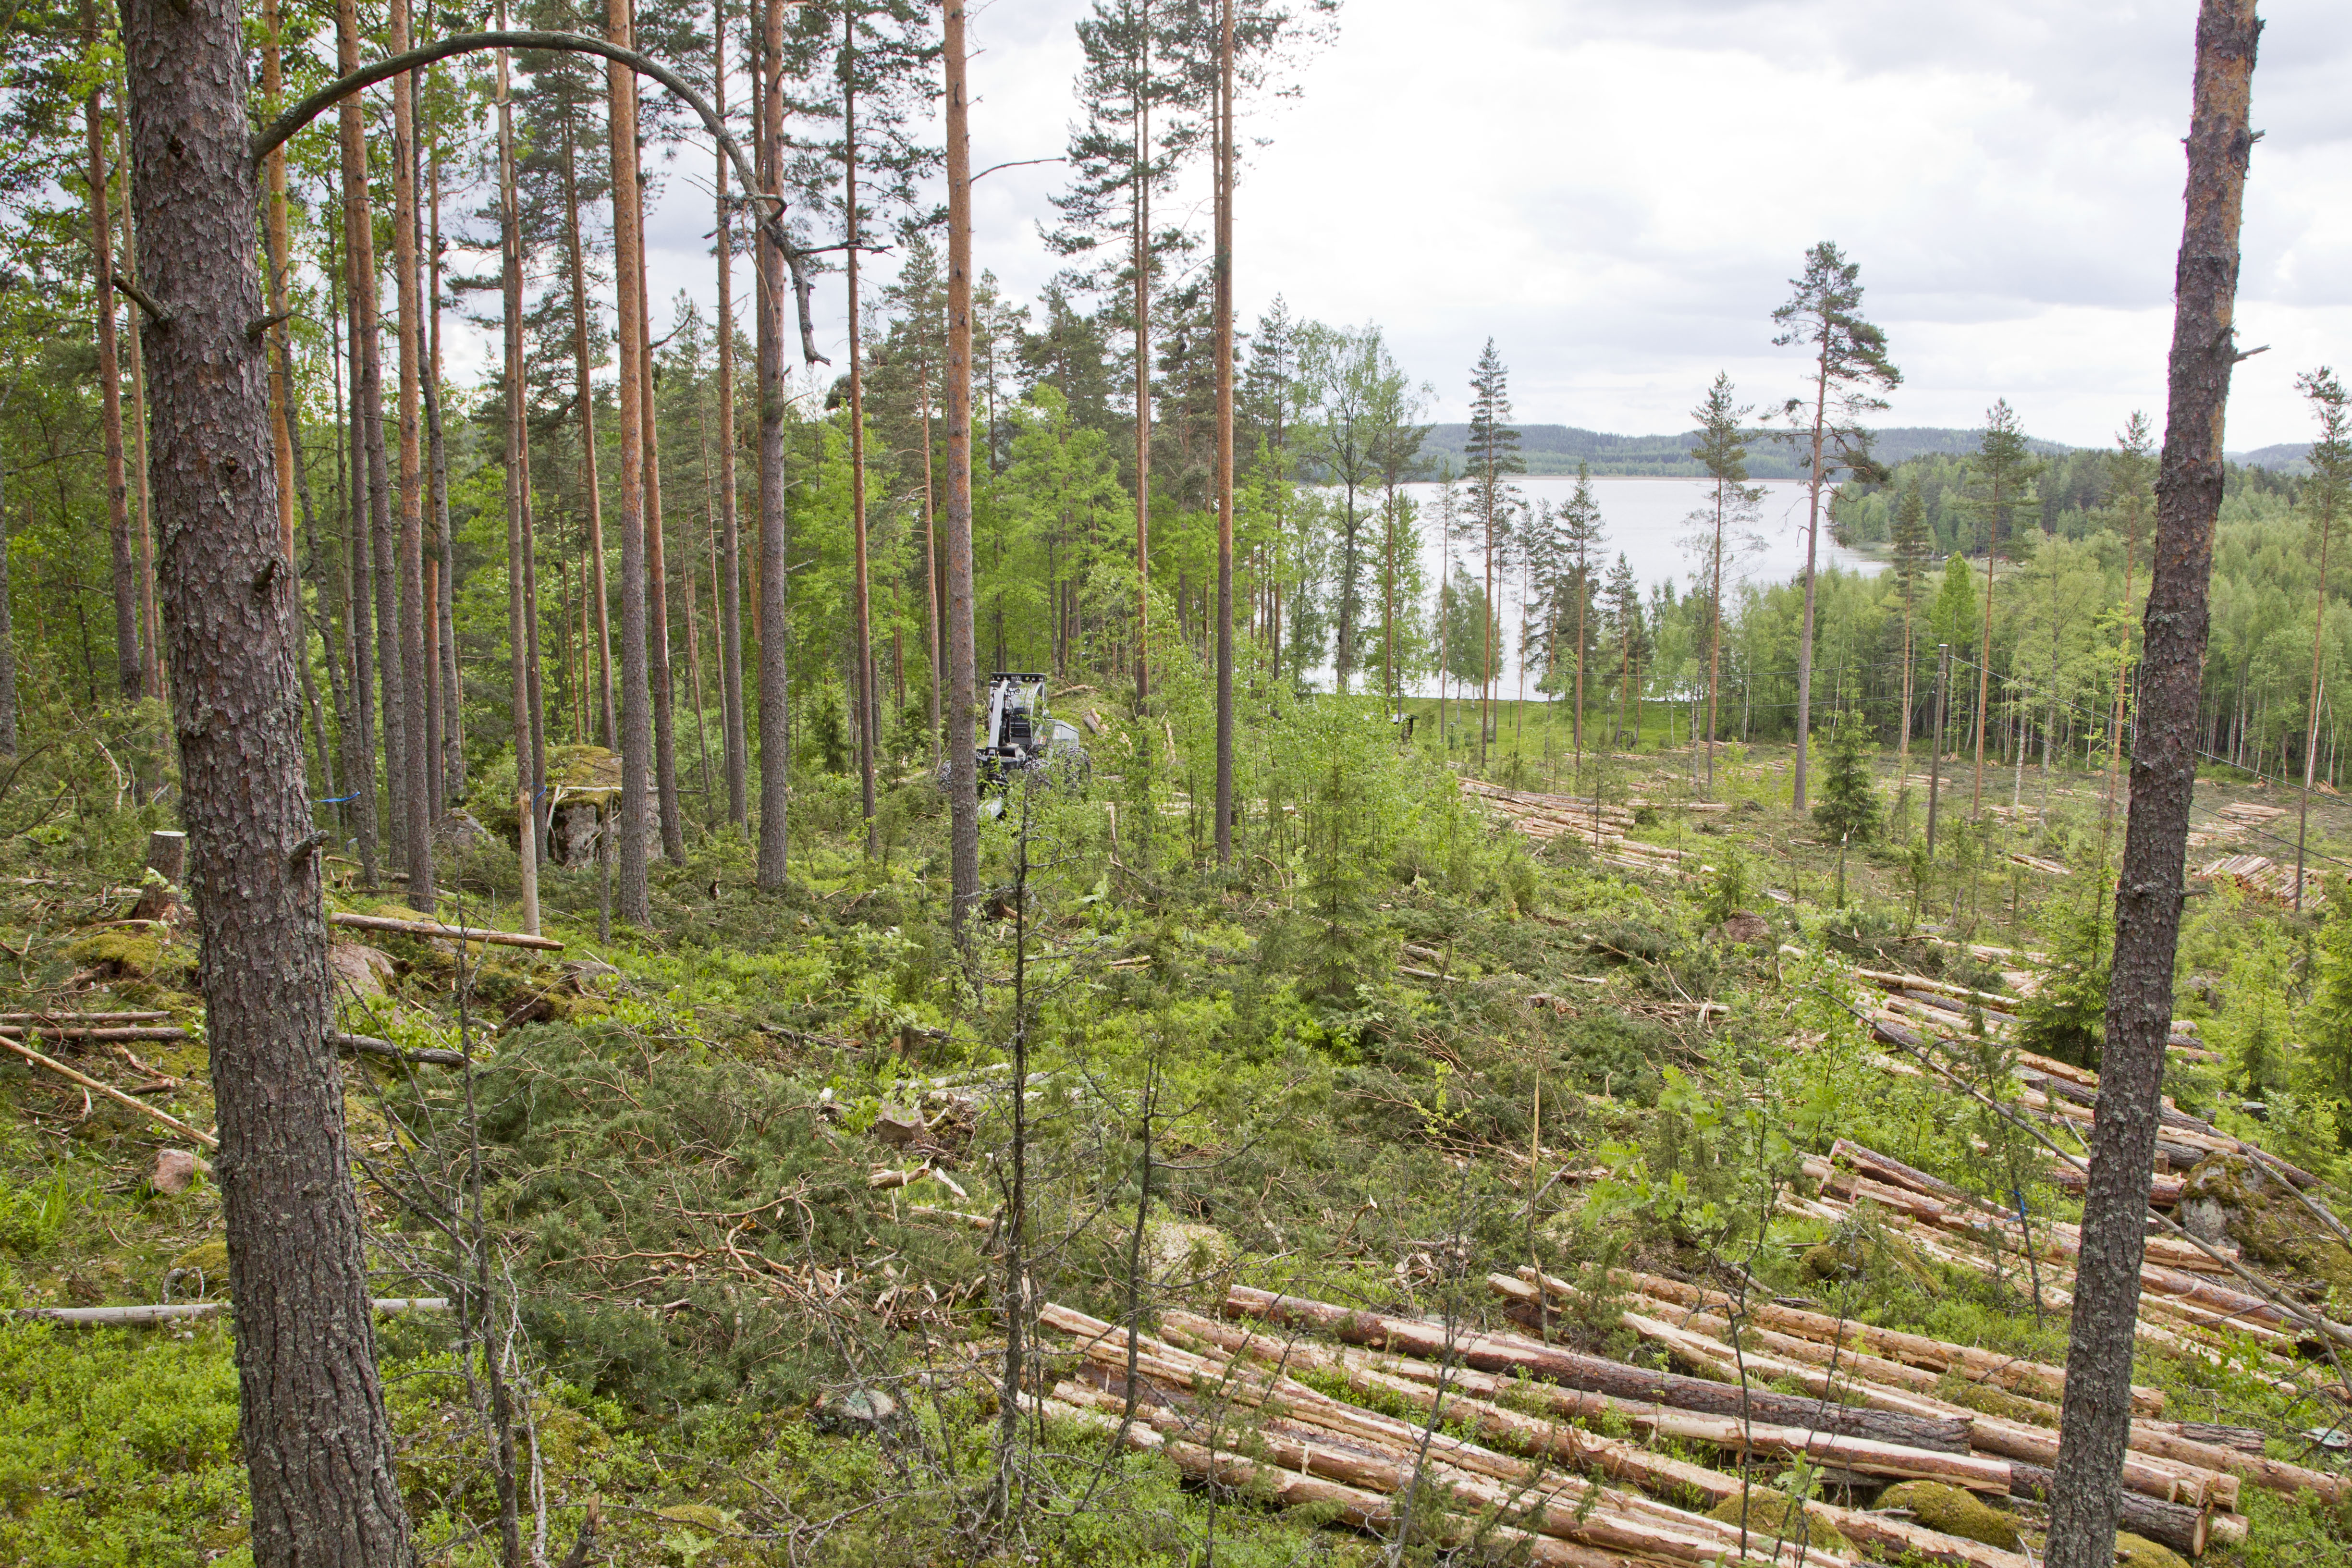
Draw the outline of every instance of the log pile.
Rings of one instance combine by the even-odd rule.
[[[1780,1542],[1699,1513],[1765,1483],[1752,1469],[1803,1461],[1843,1476],[1849,1492],[1920,1479],[1993,1498],[2046,1501],[2057,1442],[2056,1405],[2021,1394],[2000,1417],[1938,1398],[1948,1376],[2058,1394],[2063,1371],[1651,1276],[1621,1272],[1612,1281],[1624,1324],[1699,1375],[1686,1376],[1570,1351],[1542,1338],[1369,1311],[1236,1285],[1223,1301],[1223,1321],[1181,1310],[1162,1314],[1160,1336],[1128,1331],[1063,1306],[1048,1305],[1042,1324],[1068,1337],[1078,1365],[1040,1407],[1166,1455],[1195,1479],[1295,1477],[1313,1487],[1273,1489],[1273,1501],[1339,1503],[1339,1518],[1362,1529],[1394,1530],[1407,1495],[1423,1498],[1422,1522],[1435,1540],[1464,1542],[1497,1521],[1532,1561],[1579,1564],[1826,1563],[1909,1559],[1965,1568],[2028,1568],[2029,1557],[1926,1529],[1900,1514],[1811,1502],[1805,1511],[1850,1544],[1851,1552]],[[2258,1433],[2162,1421],[2160,1397],[2141,1390],[2125,1472],[2124,1527],[2190,1555],[2246,1541],[2241,1487],[2315,1492],[2332,1505],[2347,1494],[2342,1479],[2261,1458]],[[1488,1278],[1511,1315],[1533,1326],[1579,1294],[1566,1282],[1525,1270]]]
[[[1694,852],[1650,844],[1630,836],[1635,825],[1634,811],[1645,804],[1638,801],[1622,805],[1569,795],[1508,790],[1469,778],[1459,781],[1462,793],[1483,803],[1538,844],[1567,837],[1586,845],[1597,863],[1624,871],[1680,877],[1697,863]],[[1728,809],[1717,803],[1687,809]]]

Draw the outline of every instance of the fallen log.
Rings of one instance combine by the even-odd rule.
[[[1513,1334],[1462,1333],[1452,1338],[1436,1325],[1235,1286],[1226,1295],[1226,1310],[1320,1330],[1349,1342],[1453,1361],[1489,1373],[1522,1372],[1566,1386],[1636,1404],[1665,1405],[1698,1414],[1751,1418],[1790,1427],[1809,1426],[1825,1433],[1950,1454],[1967,1453],[1967,1432],[1961,1423],[1931,1421],[1894,1413],[1840,1406],[1823,1407],[1818,1401],[1764,1391],[1744,1391],[1711,1381],[1637,1368]]]
[[[217,1137],[201,1131],[96,1079],[84,1074],[5,1036],[0,1034],[0,1047],[87,1089],[91,1090],[196,1141],[212,1150],[219,1147]]]
[[[327,1035],[328,1043],[334,1048],[346,1054],[373,1055],[416,1064],[457,1067],[464,1066],[467,1058],[463,1052],[438,1048],[407,1048],[376,1037],[331,1032]]]
[[[407,919],[335,910],[326,917],[331,924],[362,930],[452,941],[473,942],[553,952],[563,951],[565,943],[557,940],[537,935],[443,924],[437,921]]]
[[[18,1320],[52,1321],[75,1326],[122,1326],[205,1318],[230,1310],[233,1303],[212,1301],[104,1307],[16,1309],[7,1315]],[[378,1313],[438,1312],[451,1310],[446,1298],[388,1298],[374,1300],[373,1308]]]
[[[62,1011],[47,1012],[0,1012],[0,1025],[46,1025],[60,1023],[70,1026],[109,1026],[154,1023],[167,1020],[171,1014],[161,1010],[94,1012]]]
[[[184,1040],[191,1037],[188,1029],[169,1026],[68,1025],[0,1023],[0,1038],[42,1038],[86,1040],[104,1042],[156,1041]]]

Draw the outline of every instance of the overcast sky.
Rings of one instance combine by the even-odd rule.
[[[1237,272],[1245,323],[1278,291],[1301,316],[1383,327],[1401,363],[1434,389],[1433,418],[1463,418],[1467,369],[1490,334],[1511,369],[1517,417],[1633,435],[1681,430],[1711,374],[1727,368],[1745,400],[1765,405],[1801,390],[1799,353],[1772,348],[1769,315],[1813,241],[1833,239],[1862,265],[1868,315],[1885,327],[1905,379],[1884,424],[1968,426],[2005,395],[2034,435],[2081,444],[2105,443],[2135,407],[2161,419],[2191,64],[2194,0],[1979,0],[1979,4],[1821,0],[1344,0],[1336,43],[1300,71],[1296,100],[1245,109],[1244,132],[1268,139],[1251,157],[1237,205]],[[2254,153],[2238,318],[2242,344],[2272,347],[2237,370],[2227,437],[2233,451],[2308,436],[2293,374],[2324,363],[2352,369],[2352,9],[2344,0],[2269,0],[2252,116],[2266,135]],[[1059,154],[1068,139],[1081,0],[983,0],[973,16],[973,166]],[[1065,169],[1004,169],[978,185],[976,257],[1016,300],[1032,299],[1055,269],[1036,232]],[[651,234],[659,289],[710,298],[707,184],[673,177]],[[830,344],[841,337],[838,279],[825,290]]]

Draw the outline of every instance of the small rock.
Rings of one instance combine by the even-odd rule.
[[[1151,1277],[1164,1284],[1197,1281],[1224,1267],[1234,1256],[1234,1243],[1221,1231],[1212,1226],[1172,1221],[1154,1221],[1146,1226],[1144,1239],[1145,1264]]]
[[[383,995],[396,972],[392,959],[378,949],[358,942],[333,941],[329,943],[328,961],[333,987],[343,998],[371,998]]]
[[[896,1147],[906,1147],[923,1136],[929,1129],[919,1111],[905,1111],[886,1106],[877,1115],[870,1130],[876,1137]]]
[[[1757,945],[1770,940],[1770,927],[1763,918],[1754,912],[1737,909],[1711,934],[1719,940],[1748,945]]]
[[[815,1412],[818,1424],[831,1430],[845,1432],[875,1432],[893,1423],[898,1414],[898,1404],[884,1391],[868,1388],[856,1388],[841,1394],[826,1394],[818,1400]]]
[[[150,1176],[150,1184],[156,1192],[167,1194],[178,1194],[187,1190],[199,1172],[209,1168],[191,1152],[167,1148],[158,1152]]]
[[[433,826],[431,833],[436,847],[457,852],[503,845],[494,834],[468,812],[456,807],[446,811]]]

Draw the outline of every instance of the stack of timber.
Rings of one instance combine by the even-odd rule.
[[[1649,844],[1631,837],[1635,813],[1644,803],[1616,805],[1569,795],[1509,790],[1473,779],[1460,780],[1461,792],[1479,801],[1538,843],[1567,837],[1586,845],[1597,863],[1622,870],[1680,877],[1697,861],[1693,852]]]
[[[1906,1480],[1936,1480],[1992,1500],[2047,1500],[2056,1447],[2055,1405],[2026,1394],[2004,1403],[2037,1417],[1992,1416],[1935,1396],[1948,1375],[2057,1396],[2063,1371],[1648,1275],[1618,1274],[1612,1283],[1625,1324],[1696,1376],[1571,1351],[1537,1336],[1376,1312],[1238,1286],[1227,1292],[1222,1320],[1171,1310],[1154,1337],[1049,1305],[1040,1321],[1070,1339],[1077,1367],[1053,1387],[1045,1410],[1167,1455],[1192,1478],[1270,1481],[1276,1501],[1325,1503],[1360,1529],[1394,1529],[1406,1496],[1423,1498],[1422,1521],[1436,1540],[1459,1542],[1496,1529],[1530,1561],[1605,1568],[1620,1563],[1929,1562],[1961,1568],[2029,1568],[2029,1556],[1930,1530],[1900,1514],[1814,1501],[1804,1509],[1822,1541],[1806,1547],[1697,1511],[1748,1498],[1759,1521],[1778,1513],[1760,1490],[1773,1472],[1799,1459],[1839,1475],[1847,1498]],[[2343,1499],[2343,1479],[2250,1453],[2251,1433],[2163,1422],[2160,1396],[2139,1390],[2125,1474],[2124,1527],[2189,1555],[2245,1542],[2242,1485]],[[1578,1294],[1567,1282],[1525,1271],[1488,1278],[1511,1317],[1538,1327]]]
[[[2271,901],[2290,904],[2296,902],[2296,871],[2293,866],[2281,864],[2261,854],[2242,853],[2210,859],[2194,875],[2203,880],[2227,879],[2247,892]],[[2302,873],[2302,898],[2306,903],[2325,895],[2324,877],[2318,870],[2307,867]]]
[[[2004,1282],[2051,1309],[2069,1306],[2081,1241],[2079,1226],[1995,1207],[1888,1157],[1840,1139],[1828,1159],[1809,1158],[1806,1173],[1820,1184],[1816,1197],[1784,1197],[1782,1212],[1838,1226],[1866,1222],[1927,1259]],[[2251,1281],[2193,1244],[2165,1235],[2151,1235],[2143,1259],[2137,1338],[2156,1349],[2240,1368],[2279,1384],[2302,1371],[2292,1358],[2309,1329],[2282,1305],[2276,1287],[2259,1294]],[[2046,1380],[2040,1395],[2055,1401],[2057,1383]],[[2246,1364],[2248,1341],[2261,1364]],[[2234,1260],[2234,1247],[2214,1250]],[[2012,1393],[2034,1392],[2011,1384]]]

